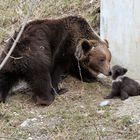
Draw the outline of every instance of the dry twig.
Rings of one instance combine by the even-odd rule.
[[[23,32],[29,18],[32,14],[33,8],[34,4],[35,6],[36,0],[32,0],[29,5],[28,12],[24,19],[22,26],[13,44],[11,48],[4,59],[0,65],[0,70],[3,68],[7,61],[10,57],[12,53],[15,48],[17,43],[21,36]]]

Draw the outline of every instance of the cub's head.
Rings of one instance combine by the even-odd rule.
[[[111,55],[111,54],[108,48],[108,42],[106,40],[102,41],[90,40],[82,39],[79,43],[77,47],[76,46],[75,56],[82,66],[84,67],[91,73],[95,76],[96,76],[100,73],[101,73],[107,76],[111,75],[110,67]]]
[[[111,68],[112,78],[114,80],[119,76],[120,76],[124,75],[127,71],[127,69],[118,65],[116,65]]]

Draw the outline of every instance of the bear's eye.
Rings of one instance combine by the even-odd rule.
[[[100,58],[100,62],[104,62],[106,60],[102,58],[101,60]]]

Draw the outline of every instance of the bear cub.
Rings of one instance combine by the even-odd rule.
[[[122,100],[124,100],[128,98],[130,96],[135,96],[140,95],[140,87],[139,83],[130,78],[126,76],[125,75],[127,71],[127,69],[121,66],[117,65],[116,65],[114,66],[113,66],[111,71],[112,75],[112,88],[111,92],[107,97],[106,95],[105,99],[110,99],[116,96],[120,96]]]

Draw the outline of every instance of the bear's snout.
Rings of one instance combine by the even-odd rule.
[[[103,74],[107,76],[111,76],[112,75],[111,71],[107,71],[109,72],[103,72]]]
[[[111,76],[112,74],[109,64],[107,66],[107,63],[104,67],[100,67],[99,72],[100,70],[100,73],[104,74],[106,76]]]
[[[113,75],[112,74],[111,69],[109,72],[109,76]]]

